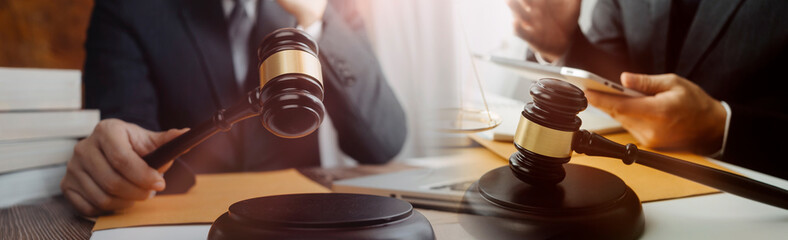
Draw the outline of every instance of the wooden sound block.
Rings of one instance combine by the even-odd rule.
[[[317,194],[303,194],[281,195],[249,199],[235,203],[229,207],[229,211],[220,216],[213,224],[209,232],[208,239],[374,239],[434,239],[434,232],[428,220],[407,202],[393,198],[369,195],[355,194],[319,193]]]
[[[463,201],[469,214],[462,214],[459,219],[462,226],[477,238],[486,239],[635,239],[643,233],[644,221],[641,204],[637,196],[621,179],[610,173],[595,168],[572,164],[565,164],[566,178],[555,186],[539,187],[524,183],[514,176],[508,166],[497,168],[485,174],[467,190]]]

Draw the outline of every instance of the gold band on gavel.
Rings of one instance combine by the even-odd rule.
[[[571,148],[574,132],[555,130],[533,122],[524,117],[521,113],[521,117],[514,137],[514,143],[518,144],[521,147],[537,154],[557,158],[563,158],[570,157],[572,152]]]
[[[318,58],[315,56],[307,52],[298,50],[285,50],[274,53],[264,60],[259,69],[260,73],[260,86],[264,86],[267,82],[276,77],[284,74],[293,73],[299,73],[311,76],[318,80],[322,86],[323,85],[321,66]]]

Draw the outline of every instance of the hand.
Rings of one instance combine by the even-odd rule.
[[[67,165],[67,171],[60,185],[63,194],[74,207],[82,214],[86,216],[95,216],[111,211],[130,207],[134,200],[144,200],[153,196],[153,191],[161,191],[165,189],[165,183],[161,173],[165,171],[171,163],[167,165],[158,171],[148,166],[141,157],[151,152],[158,147],[187,131],[189,129],[171,130],[164,132],[152,132],[130,123],[115,119],[101,120],[90,136],[78,142],[74,149],[74,155]]]
[[[608,113],[621,123],[639,142],[647,147],[689,150],[705,155],[713,153],[721,148],[727,113],[721,103],[711,97],[695,84],[675,74],[649,75],[622,73],[621,79],[624,86],[653,96],[639,97],[628,97],[612,95],[594,91],[587,91],[586,95],[590,103]]]
[[[286,11],[292,15],[296,17],[298,24],[303,27],[306,28],[310,26],[314,23],[322,18],[324,14],[327,4],[327,0],[277,0],[278,4]]]
[[[515,18],[514,26],[516,34],[521,38],[528,42],[530,47],[540,53],[542,57],[549,61],[553,61],[559,58],[568,50],[574,33],[578,25],[578,20],[580,12],[581,0],[509,0],[508,4]]]

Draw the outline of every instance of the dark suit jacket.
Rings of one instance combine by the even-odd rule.
[[[733,110],[727,143],[722,160],[780,177],[788,179],[788,165],[785,148],[788,144],[788,99],[785,95],[788,85],[785,69],[788,64],[788,0],[707,0],[701,2],[693,22],[682,23],[691,25],[676,65],[676,74],[691,80],[716,99],[727,102]],[[577,34],[566,59],[566,65],[589,70],[600,74],[609,79],[618,79],[622,71],[651,74],[666,73],[667,37],[671,4],[671,0],[599,0],[594,10],[591,30],[585,34]]]
[[[86,108],[100,108],[102,118],[117,118],[134,123],[151,130],[191,127],[210,119],[213,113],[222,108],[227,108],[241,100],[255,84],[246,84],[244,89],[239,89],[234,76],[226,21],[220,0],[97,0],[95,5],[88,32],[86,47],[87,54],[84,69],[84,81],[86,93]],[[322,36],[318,42],[325,86],[325,106],[338,132],[340,148],[347,154],[362,163],[384,163],[394,157],[402,147],[406,133],[404,112],[387,82],[367,41],[360,17],[347,1],[331,1],[325,13]],[[257,119],[249,119],[238,124],[229,132],[217,134],[181,158],[197,172],[214,172],[275,169],[320,165],[316,132],[301,139],[287,139],[279,138],[266,131]],[[256,48],[265,35],[279,28],[296,26],[295,18],[288,14],[274,1],[261,0],[258,9],[258,19],[250,40],[250,77],[247,82],[256,83],[258,78]]]

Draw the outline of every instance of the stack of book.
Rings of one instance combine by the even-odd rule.
[[[22,174],[27,177],[20,177],[22,172],[29,172],[33,169],[46,169],[57,173],[47,173],[44,177],[53,178],[62,177],[64,171],[52,169],[64,169],[64,165],[72,156],[74,147],[80,138],[88,136],[100,119],[98,110],[83,110],[81,104],[82,95],[81,74],[79,70],[65,70],[18,68],[0,68],[0,181],[0,193],[15,190],[14,194],[20,194],[28,187],[9,185],[14,182],[25,183],[29,177],[39,177],[42,172]],[[12,201],[9,199],[0,199],[0,206],[5,202]],[[14,174],[16,180],[8,179]]]

